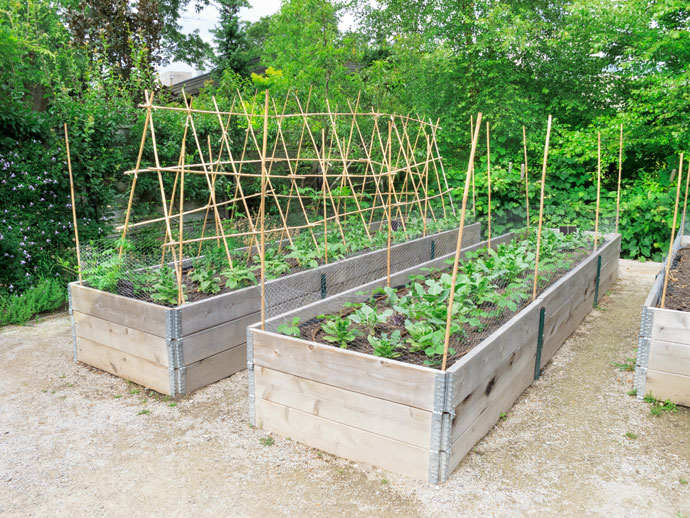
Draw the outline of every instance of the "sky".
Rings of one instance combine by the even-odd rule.
[[[212,44],[213,38],[210,30],[214,28],[218,21],[218,11],[213,5],[209,5],[201,13],[196,13],[192,1],[190,4],[183,12],[180,18],[180,23],[183,28],[183,32],[189,33],[198,28],[202,39]],[[273,14],[279,10],[280,6],[280,0],[250,0],[251,7],[240,9],[240,18],[245,21],[253,22],[259,20],[261,17]],[[194,76],[201,72],[184,63],[174,62],[169,65],[160,69],[160,72],[171,71],[192,71]]]

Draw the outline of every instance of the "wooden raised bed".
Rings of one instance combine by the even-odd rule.
[[[668,400],[679,405],[690,406],[690,312],[658,308],[662,293],[666,265],[665,261],[645,302],[642,311],[636,364],[635,387],[638,398],[643,399],[645,395],[650,394],[657,399],[664,401]],[[690,246],[690,236],[679,236],[674,243],[671,261],[672,265],[678,250]]]
[[[435,483],[444,482],[474,444],[486,434],[538,375],[542,368],[593,307],[596,292],[604,293],[617,277],[621,236],[610,233],[601,248],[548,288],[535,300],[444,372],[424,366],[413,365],[278,334],[274,329],[297,315],[305,322],[329,308],[342,307],[342,303],[366,301],[368,291],[386,284],[382,279],[268,320],[264,331],[257,323],[248,329],[248,348],[250,419],[255,426],[292,438],[308,445],[357,462],[366,462],[394,472]],[[444,265],[442,258],[392,275],[391,285],[404,284],[410,274],[419,273],[423,267]],[[511,233],[492,240],[492,246],[510,240],[515,236]],[[486,246],[482,242],[469,249]]]
[[[72,320],[75,359],[165,394],[174,396],[186,394],[244,369],[246,365],[246,328],[260,319],[260,290],[257,285],[172,308],[96,290],[75,282],[69,285],[70,312]],[[268,302],[271,313],[284,312],[360,285],[385,275],[387,250],[379,249],[310,270],[300,272],[267,282],[267,289],[272,295]],[[396,272],[454,250],[458,230],[451,230],[391,246],[391,271]],[[477,243],[481,237],[479,223],[466,228],[463,240],[465,247]]]

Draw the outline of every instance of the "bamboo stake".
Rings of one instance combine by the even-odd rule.
[[[126,214],[125,220],[121,237],[121,242],[118,257],[122,256],[125,238],[127,233],[127,229],[129,222],[133,200],[134,193],[138,175],[138,171],[140,167],[148,127],[151,116],[151,106],[153,99],[153,91],[149,98],[148,93],[149,92],[145,91],[145,96],[147,100],[147,109],[143,131],[139,150],[131,187]]]
[[[491,164],[490,153],[490,145],[489,124],[487,121],[486,125],[487,139],[487,178],[488,184],[487,188],[488,192],[488,248],[491,249],[491,175],[490,168]]]
[[[680,158],[679,175],[677,181],[677,185],[675,202],[674,215],[668,254],[664,277],[664,281],[661,302],[660,306],[663,310],[665,306],[665,299],[667,291],[668,280],[670,271],[673,251],[673,246],[675,238],[675,230],[677,221],[677,217],[682,176],[683,162],[683,153],[681,153]]]
[[[471,165],[472,170],[471,174],[472,186],[472,203],[473,217],[476,221],[476,205],[475,182],[475,173],[474,162]],[[472,146],[473,138],[473,117],[471,114],[470,129],[470,143]]]
[[[391,242],[392,233],[391,210],[392,179],[392,170],[391,166],[392,152],[392,121],[389,120],[388,127],[388,203],[387,207],[388,225],[387,248],[387,287],[390,287],[390,264]]]
[[[266,310],[265,305],[265,212],[266,182],[266,176],[267,172],[266,165],[266,154],[268,130],[268,118],[269,92],[267,88],[265,91],[265,102],[263,136],[262,150],[261,159],[262,157],[261,168],[262,173],[261,182],[260,222],[261,235],[260,233],[261,259],[261,330],[265,329]]]
[[[529,233],[530,220],[529,201],[529,193],[528,170],[527,152],[526,135],[526,129],[523,124],[523,138],[524,160],[525,189],[526,203],[526,220],[527,232]]]
[[[688,198],[688,190],[690,187],[690,161],[688,164],[688,172],[686,176],[686,184],[685,189],[684,204],[682,217],[681,222],[681,236],[684,236],[684,231],[686,219],[687,204]]]
[[[543,208],[545,185],[550,133],[551,132],[552,116],[548,115],[547,131],[544,150],[541,183],[540,206],[537,239],[537,246],[535,264],[535,268],[533,286],[533,301],[536,297],[538,277],[538,272],[540,253],[541,237],[543,221]]]
[[[324,244],[324,248],[325,264],[328,264],[328,245],[327,222],[327,205],[326,201],[327,185],[328,180],[326,176],[326,164],[322,162],[323,183],[322,187],[323,195],[323,226]],[[321,153],[323,154],[325,151],[326,142],[325,133],[325,128],[322,128],[321,134],[322,138],[322,142]]]
[[[437,137],[436,132],[439,127],[440,119],[439,117],[437,120],[436,126],[432,125],[430,119],[429,123],[431,127],[432,137],[436,154],[439,158],[439,162],[444,182],[449,198],[449,202],[454,216],[456,216],[456,211],[454,203],[452,196],[452,191],[449,187],[446,175],[437,142]]]
[[[619,166],[617,188],[616,211],[615,233],[618,233],[619,222],[620,204],[621,183],[622,169],[622,162],[623,140],[623,125],[621,122],[620,127],[619,154]]]
[[[182,277],[183,245],[184,211],[184,189],[185,179],[184,166],[186,146],[186,130],[187,126],[185,126],[185,137],[183,140],[180,155],[180,164],[181,168],[180,179],[179,210],[179,256],[180,260],[178,264],[179,274],[177,276]],[[184,304],[183,287],[182,283],[178,283],[178,305]],[[191,109],[191,99],[188,105]],[[191,113],[187,116],[191,118]]]
[[[442,371],[446,371],[447,365],[453,306],[458,269],[463,236],[468,196],[471,179],[471,172],[481,125],[482,115],[480,111],[477,118],[476,128],[473,136],[470,156],[463,195],[460,221],[452,274],[446,323],[444,342],[444,348],[442,366]]]
[[[600,204],[600,194],[601,172],[601,143],[600,132],[598,132],[598,154],[597,177],[597,192],[596,205],[595,218],[594,241],[594,247],[593,249],[594,253],[597,249],[598,241],[599,212]]]
[[[80,251],[80,246],[78,232],[74,187],[71,163],[71,159],[69,145],[68,131],[66,123],[64,123],[65,142],[66,146],[67,159],[69,176],[71,193],[71,200],[75,239],[77,262],[77,266],[79,283],[83,285]]]

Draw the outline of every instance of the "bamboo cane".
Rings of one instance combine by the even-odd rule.
[[[527,156],[526,133],[526,129],[523,124],[523,138],[524,160],[524,175],[525,185],[526,207],[526,220],[527,232],[529,233],[530,220],[529,201],[529,193],[528,170]]]
[[[675,238],[675,229],[677,221],[677,217],[682,176],[683,162],[683,153],[681,153],[680,158],[679,174],[677,184],[675,203],[673,223],[671,231],[671,235],[664,277],[664,281],[660,307],[664,310],[668,281],[671,265],[673,250],[673,246]]]
[[[598,152],[597,175],[597,192],[596,205],[595,218],[594,241],[594,246],[593,251],[597,251],[598,241],[599,212],[600,204],[600,195],[601,173],[601,143],[600,132],[598,132]]]
[[[475,171],[474,164],[472,161],[471,166],[471,170],[472,192],[472,205],[473,217],[476,222],[476,205],[475,182]],[[473,138],[473,117],[471,114],[470,133],[470,143],[472,146]]]
[[[688,164],[688,172],[686,175],[686,181],[684,201],[683,212],[681,222],[681,236],[684,236],[684,230],[685,226],[687,209],[688,195],[688,190],[690,187],[690,161]]]
[[[389,121],[388,126],[388,202],[387,207],[388,225],[387,248],[387,287],[390,287],[390,264],[391,242],[392,233],[391,210],[392,179],[392,167],[391,163],[392,157],[392,121]]]
[[[537,243],[534,278],[533,285],[533,300],[536,298],[538,277],[538,272],[540,253],[541,237],[543,221],[543,207],[545,186],[545,182],[550,136],[552,120],[552,116],[548,115],[547,131],[544,150],[541,183],[540,206],[537,239]]]
[[[442,370],[446,371],[451,327],[452,313],[459,262],[462,243],[468,196],[471,179],[471,172],[481,125],[482,112],[478,113],[476,127],[472,141],[471,151],[466,178],[463,196],[459,228],[453,267],[446,323],[442,366]]]
[[[327,222],[327,206],[326,202],[327,184],[328,180],[326,176],[326,165],[322,160],[322,165],[323,183],[322,187],[323,193],[323,224],[324,244],[325,264],[328,264],[328,245]],[[322,128],[322,144],[321,153],[324,154],[325,152],[325,128]]]
[[[261,270],[261,330],[265,329],[266,310],[265,305],[265,213],[266,181],[266,157],[268,126],[268,116],[269,92],[267,88],[265,91],[265,100],[264,121],[261,163],[261,169],[262,173],[261,182],[260,222]]]
[[[487,137],[487,180],[488,184],[487,188],[488,192],[488,248],[491,249],[491,177],[490,168],[491,164],[490,153],[490,145],[489,124],[487,121],[486,125]]]
[[[622,162],[623,140],[623,125],[621,122],[620,127],[619,154],[619,166],[617,188],[616,208],[616,212],[615,233],[618,233],[619,222],[620,204],[621,183],[622,169]]]
[[[146,117],[136,164],[133,177],[124,224],[121,237],[121,242],[118,257],[122,256],[124,246],[124,242],[127,232],[129,221],[137,179],[137,173],[140,167],[145,142],[149,123],[151,116],[151,106],[153,99],[153,91],[149,98],[148,93],[149,92],[145,91],[145,96],[147,100],[147,108]]]
[[[77,266],[79,283],[83,285],[80,251],[80,246],[78,232],[78,227],[76,213],[76,209],[74,188],[69,142],[67,125],[64,122],[64,128],[66,149],[68,168],[70,184],[73,221],[74,227],[77,262]]]

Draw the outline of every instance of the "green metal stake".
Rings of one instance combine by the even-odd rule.
[[[597,268],[595,288],[594,297],[594,307],[598,307],[599,293],[600,276],[601,270],[601,256],[600,254],[597,258]]]
[[[431,260],[435,259],[435,240],[432,240],[431,243],[431,257],[430,255]]]
[[[321,282],[321,299],[325,299],[327,296],[326,278],[326,274],[321,274],[320,280]]]
[[[542,351],[543,347],[544,337],[545,307],[540,309],[539,323],[538,338],[536,356],[535,367],[534,380],[538,380],[540,376],[541,368],[540,369]]]

